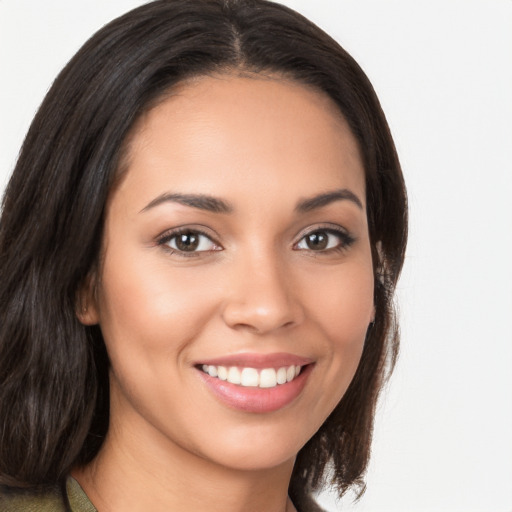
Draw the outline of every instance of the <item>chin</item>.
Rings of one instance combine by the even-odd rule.
[[[232,429],[223,436],[218,436],[215,443],[203,452],[203,456],[215,462],[220,465],[241,471],[262,471],[288,464],[292,466],[299,451],[316,432],[317,428],[311,427],[306,430],[304,425],[300,425],[298,421],[294,421],[294,426],[280,425],[261,425],[250,428],[246,425],[236,429]]]

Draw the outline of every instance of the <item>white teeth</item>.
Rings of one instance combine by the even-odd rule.
[[[218,377],[220,380],[227,380],[228,372],[226,368],[222,366],[218,366],[220,367],[217,367]]]
[[[277,386],[277,379],[276,370],[272,368],[268,368],[261,370],[259,386],[261,388],[269,388]]]
[[[241,377],[240,372],[237,367],[230,367],[228,371],[227,380],[229,382],[233,384],[241,384]]]
[[[287,368],[283,367],[282,367],[280,368],[279,368],[276,374],[277,385],[278,384],[283,384],[287,382]]]
[[[259,375],[257,370],[253,368],[244,368],[241,373],[241,386],[248,386],[257,387],[259,384]]]
[[[202,365],[202,370],[209,375],[234,384],[246,387],[251,387],[270,388],[290,382],[298,376],[301,370],[301,365],[292,365],[287,367],[271,368],[267,368],[259,370],[250,367],[240,368],[235,366],[231,367],[208,365]]]

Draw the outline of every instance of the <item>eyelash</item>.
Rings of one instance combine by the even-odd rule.
[[[171,254],[176,254],[183,257],[196,257],[202,254],[216,252],[222,250],[222,248],[210,235],[198,228],[180,228],[166,232],[157,239],[157,245],[162,246],[165,250]],[[181,235],[196,236],[205,238],[216,247],[215,249],[196,251],[186,251],[168,246],[170,242]]]
[[[303,234],[298,242],[294,246],[294,250],[302,250],[298,248],[299,244],[306,242],[307,237],[311,237],[312,235],[325,234],[329,236],[327,237],[333,236],[337,237],[339,241],[334,247],[329,247],[324,249],[316,250],[310,248],[303,250],[308,250],[316,256],[318,256],[342,252],[346,251],[357,240],[345,230],[339,227],[324,227],[320,226]],[[328,239],[327,241],[328,245],[330,243]]]
[[[162,246],[165,250],[171,254],[176,254],[182,257],[197,257],[205,253],[211,253],[224,250],[210,235],[198,228],[179,228],[174,230],[166,232],[157,239],[157,245]],[[305,250],[317,255],[322,255],[346,251],[347,249],[357,240],[343,229],[332,227],[318,227],[313,230],[303,233],[298,241],[294,244],[293,249],[298,251]],[[174,240],[181,235],[196,236],[206,238],[216,248],[198,251],[197,250],[187,251],[168,246]],[[333,247],[328,247],[324,249],[316,250],[309,248],[297,248],[301,243],[305,242],[307,237],[326,233],[328,237],[333,236],[337,237],[340,241]],[[197,243],[201,244],[201,240]],[[328,239],[327,244],[330,243]]]

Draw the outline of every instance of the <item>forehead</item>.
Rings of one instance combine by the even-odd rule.
[[[163,192],[162,188],[180,192],[197,192],[216,195],[244,193],[250,191],[252,196],[262,194],[272,199],[271,183],[274,197],[309,195],[333,188],[348,187],[358,194],[364,204],[364,171],[357,143],[336,104],[325,94],[295,82],[275,77],[218,75],[198,78],[181,84],[153,108],[143,115],[133,130],[128,147],[125,176],[120,188],[134,187],[140,197]]]

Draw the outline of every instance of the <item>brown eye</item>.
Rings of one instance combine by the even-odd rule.
[[[323,250],[327,248],[329,240],[329,237],[327,233],[318,231],[320,232],[311,233],[304,238],[305,242],[308,248],[312,250]]]
[[[318,229],[307,234],[298,242],[295,248],[298,250],[321,251],[329,251],[332,249],[340,249],[348,248],[355,240],[347,233],[343,231],[334,229]]]
[[[164,238],[160,243],[167,246],[175,252],[189,253],[215,251],[221,248],[206,235],[197,231],[189,230],[173,234],[172,234]]]
[[[195,251],[199,245],[199,235],[191,232],[187,233],[180,234],[175,237],[176,248],[181,251]]]

